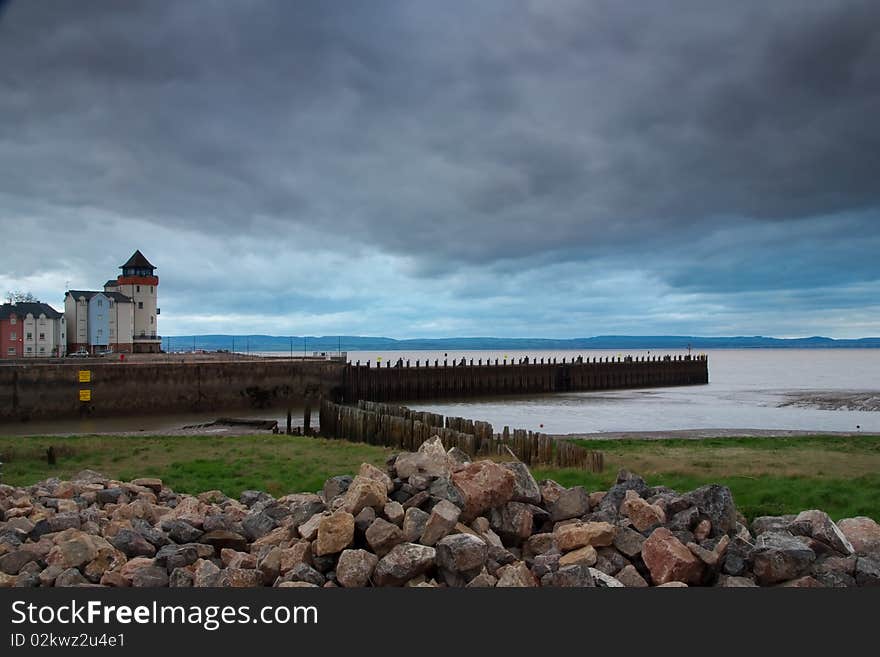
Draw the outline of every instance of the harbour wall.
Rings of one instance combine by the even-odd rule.
[[[345,366],[343,362],[276,359],[211,362],[97,362],[92,360],[45,364],[32,363],[0,366],[0,420],[16,420],[133,414],[267,408],[301,404],[308,398],[338,396]]]
[[[323,397],[349,405],[360,400],[379,402],[462,397],[527,394],[703,384],[708,383],[708,364],[705,355],[658,358],[632,357],[613,359],[537,360],[513,362],[407,362],[402,360],[379,367],[369,363],[277,358],[194,361],[145,360],[136,362],[90,360],[0,365],[0,421],[91,416],[268,408],[298,405]]]

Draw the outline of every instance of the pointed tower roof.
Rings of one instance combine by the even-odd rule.
[[[120,268],[145,268],[156,269],[145,257],[139,250],[136,250],[126,263],[120,266]]]

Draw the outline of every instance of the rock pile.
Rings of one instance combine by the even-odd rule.
[[[809,510],[796,515],[757,518],[749,526],[736,509],[730,490],[714,484],[686,493],[649,485],[643,479],[622,470],[610,490],[591,493],[581,487],[566,488],[553,481],[537,482],[523,463],[472,462],[456,448],[447,452],[435,438],[413,453],[402,453],[388,460],[386,471],[364,463],[355,477],[337,476],[326,481],[322,491],[274,498],[262,491],[246,491],[236,501],[215,490],[195,496],[176,493],[152,477],[122,483],[87,470],[68,482],[51,479],[23,489],[0,485],[0,586],[330,587],[395,586],[428,587],[581,587],[720,586],[848,587],[880,585],[880,525],[864,516],[834,523],[823,511]]]

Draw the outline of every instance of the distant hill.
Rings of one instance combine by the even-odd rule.
[[[167,350],[184,351],[195,348],[204,350],[267,351],[288,352],[292,350],[295,355],[320,351],[331,352],[335,351],[450,350],[538,350],[619,349],[623,350],[650,349],[682,350],[690,347],[695,350],[730,348],[880,348],[880,338],[838,339],[822,337],[792,338],[788,339],[759,336],[715,337],[683,336],[600,336],[568,339],[475,337],[397,340],[383,337],[345,336],[276,336],[256,335],[242,336],[220,335],[169,336],[163,339],[163,348]]]

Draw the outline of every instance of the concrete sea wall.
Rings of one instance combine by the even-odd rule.
[[[343,379],[344,363],[321,361],[265,360],[210,362],[98,362],[90,361],[0,366],[0,420],[73,417],[81,415],[108,416],[130,413],[173,412],[260,408],[302,403],[306,398],[324,395],[336,396]]]

